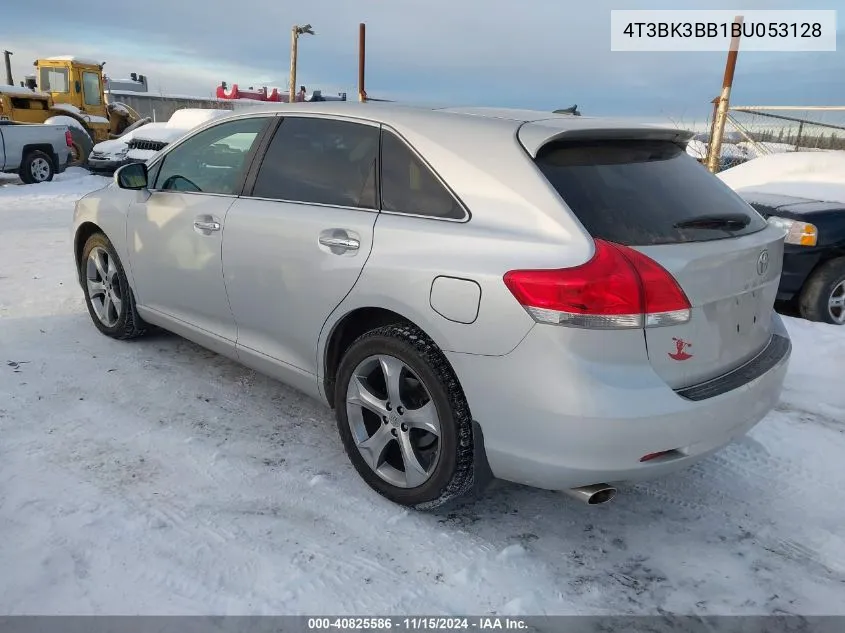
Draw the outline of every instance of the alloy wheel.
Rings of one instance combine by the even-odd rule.
[[[86,263],[86,283],[89,297],[94,311],[98,319],[105,327],[110,328],[114,327],[120,318],[123,302],[123,290],[121,286],[116,263],[105,248],[98,246],[91,250]]]
[[[423,485],[433,474],[440,456],[441,423],[434,403],[424,383],[404,362],[393,356],[383,354],[367,357],[353,371],[347,390],[347,416],[353,439],[361,456],[371,469],[385,482],[401,488],[413,488]]]
[[[840,325],[845,325],[845,280],[841,280],[833,289],[828,300],[828,311],[831,318],[834,323]]]
[[[46,159],[39,157],[33,160],[30,165],[30,172],[35,182],[44,182],[50,177],[50,165]]]

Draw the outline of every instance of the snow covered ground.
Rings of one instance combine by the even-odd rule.
[[[355,474],[342,451],[330,412],[287,388],[176,337],[162,334],[132,342],[117,342],[100,335],[89,321],[71,263],[69,226],[75,198],[108,182],[72,169],[50,184],[0,186],[0,614],[402,614],[641,614],[663,612],[707,614],[845,614],[845,503],[845,391],[842,387],[845,329],[788,319],[795,349],[782,404],[745,439],[675,478],[623,488],[615,501],[602,507],[585,507],[559,494],[496,483],[481,500],[441,514],[411,514],[373,494]]]

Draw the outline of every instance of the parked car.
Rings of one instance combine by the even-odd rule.
[[[81,287],[94,325],[106,336],[129,340],[156,324],[304,391],[335,409],[338,430],[351,462],[369,486],[392,501],[421,509],[433,508],[479,488],[490,476],[567,493],[592,505],[612,499],[616,483],[663,476],[702,459],[748,431],[777,404],[791,351],[789,335],[773,307],[782,264],[784,231],[768,222],[685,152],[686,131],[544,112],[476,108],[435,110],[389,104],[309,104],[246,111],[205,125],[167,147],[148,163],[123,166],[115,175],[115,183],[78,201],[74,216],[74,252]]]
[[[131,162],[144,162],[153,156],[171,142],[181,137],[193,128],[216,118],[230,114],[228,110],[186,108],[175,112],[167,122],[150,123],[132,130],[120,137],[99,143],[93,148],[87,163],[90,170],[96,173],[113,173],[118,167]]]
[[[103,174],[111,174],[119,167],[130,162],[128,155],[130,142],[136,134],[142,132],[140,127],[125,134],[118,138],[100,142],[94,146],[87,160],[87,167],[91,172]],[[165,123],[149,123],[142,127],[145,129],[151,127],[164,127]]]
[[[25,184],[39,183],[52,180],[55,174],[65,171],[71,159],[72,138],[67,125],[23,124],[4,120],[0,122],[0,171],[7,173],[17,173]]]
[[[740,194],[747,202],[772,223],[786,230],[783,270],[777,299],[794,304],[802,317],[808,320],[845,326],[845,204],[757,191],[741,190]]]

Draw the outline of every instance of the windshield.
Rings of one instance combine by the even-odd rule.
[[[694,242],[734,237],[759,231],[766,227],[766,221],[729,188],[686,153],[683,147],[668,141],[639,140],[554,142],[542,147],[536,159],[537,165],[592,236],[629,246]]]

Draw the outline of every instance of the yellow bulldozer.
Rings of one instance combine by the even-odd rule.
[[[84,165],[94,144],[117,137],[149,121],[125,104],[117,102],[106,103],[103,69],[104,63],[72,56],[48,57],[34,62],[36,72],[34,82],[31,77],[19,87],[13,85],[8,50],[6,56],[7,81],[10,85],[0,85],[0,119],[24,123],[64,124],[68,126],[73,140],[72,165]]]

